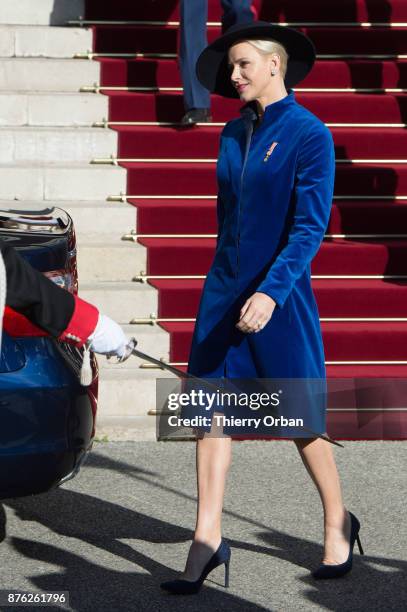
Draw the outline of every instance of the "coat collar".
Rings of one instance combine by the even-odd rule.
[[[289,89],[285,97],[278,101],[270,104],[265,107],[262,122],[268,122],[278,118],[283,112],[291,106],[296,103],[293,89]],[[247,102],[240,110],[240,113],[243,119],[248,122],[258,120],[258,115],[257,104],[255,100]]]

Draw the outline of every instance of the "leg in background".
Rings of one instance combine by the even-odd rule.
[[[226,30],[233,25],[241,23],[251,23],[254,19],[254,13],[252,9],[252,0],[221,0],[222,10],[223,8],[222,25],[222,33],[225,33]]]
[[[180,9],[180,68],[184,91],[184,105],[186,110],[194,108],[210,108],[210,95],[207,89],[202,86],[198,80],[195,71],[196,62],[200,54],[207,45],[206,25],[208,10],[207,0],[181,0]]]
[[[339,564],[345,562],[349,553],[350,525],[350,517],[343,503],[340,481],[334,457],[332,446],[327,442],[318,438],[314,439],[298,438],[294,440],[303,462],[318,490],[322,502],[324,513],[324,527],[325,541],[323,563],[330,564]]]

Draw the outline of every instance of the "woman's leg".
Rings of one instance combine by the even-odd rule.
[[[318,490],[323,505],[324,515],[324,554],[323,563],[332,564],[343,563],[347,559],[349,552],[350,526],[350,517],[343,503],[340,481],[331,444],[319,438],[313,439],[300,438],[294,440],[303,462]]]
[[[221,431],[217,431],[212,427],[210,434],[205,434],[203,438],[197,439],[196,452],[196,460],[198,499],[197,516],[193,543],[190,548],[184,572],[180,579],[197,580],[204,566],[217,548],[221,541],[221,520],[224,494],[227,474],[231,461],[231,438],[223,435]]]

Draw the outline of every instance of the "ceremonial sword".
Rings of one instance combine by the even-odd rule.
[[[143,352],[136,349],[137,341],[135,338],[131,338],[125,348],[124,356],[116,358],[118,363],[122,363],[128,359],[129,357],[133,355],[156,365],[163,369],[167,370],[176,375],[178,378],[191,379],[196,381],[202,383],[202,379],[188,372],[185,372],[163,361],[157,359]],[[313,430],[302,425],[301,428],[315,436],[332,444],[343,448],[344,446],[328,436],[314,432]],[[218,390],[216,385],[209,382],[205,378],[205,385],[211,388]],[[272,417],[274,412],[270,410]],[[275,412],[273,416],[277,416]]]

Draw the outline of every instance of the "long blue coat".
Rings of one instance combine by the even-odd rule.
[[[262,123],[254,130],[257,114],[254,100],[241,108],[241,116],[228,122],[222,130],[217,168],[218,193],[217,208],[219,229],[216,252],[204,285],[192,341],[187,371],[203,378],[326,378],[325,362],[318,308],[311,286],[310,263],[319,248],[329,221],[334,186],[335,158],[332,135],[323,122],[296,101],[293,90],[289,90],[286,97],[265,107]],[[243,303],[256,291],[270,295],[276,303],[271,319],[260,332],[245,334],[235,327]]]

